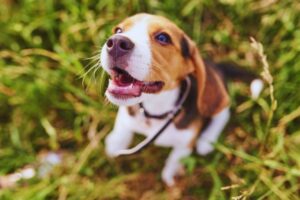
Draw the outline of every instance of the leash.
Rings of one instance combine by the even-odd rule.
[[[166,123],[162,126],[158,132],[154,134],[149,136],[133,148],[121,150],[117,153],[117,156],[127,155],[131,155],[139,152],[145,148],[162,134],[164,130],[168,127],[173,120],[180,112],[183,104],[187,98],[191,88],[191,80],[189,76],[188,75],[185,79],[186,84],[186,88],[181,98],[173,110],[167,113],[167,117],[168,119]],[[145,116],[147,117],[147,113],[143,107],[141,107],[144,111]]]

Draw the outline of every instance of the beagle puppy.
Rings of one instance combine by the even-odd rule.
[[[179,28],[175,24],[163,17],[143,13],[135,15],[124,20],[113,29],[113,34],[103,46],[100,57],[102,67],[111,77],[105,94],[108,100],[119,107],[117,116],[113,130],[105,139],[105,149],[108,156],[115,157],[119,155],[122,150],[129,148],[135,132],[152,139],[155,145],[173,148],[162,171],[162,179],[169,187],[175,184],[174,178],[182,167],[181,159],[191,154],[194,147],[200,155],[205,155],[213,151],[213,144],[218,138],[229,119],[230,115],[229,107],[230,102],[225,83],[226,72],[233,70],[227,66],[218,66],[202,59],[195,43]],[[262,88],[262,82],[251,75],[248,81],[252,81],[253,94],[256,98]],[[182,101],[176,114],[168,117],[174,110],[180,100]],[[190,84],[187,92],[187,84],[184,80],[189,77]],[[183,94],[187,94],[183,100]],[[161,133],[154,137],[160,131]]]

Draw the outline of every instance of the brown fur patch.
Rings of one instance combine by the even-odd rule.
[[[128,105],[127,110],[129,114],[129,115],[133,117],[137,114],[138,110],[137,106],[129,106]]]
[[[184,34],[175,24],[164,18],[159,17],[155,18],[151,18],[149,21],[148,30],[151,48],[152,58],[150,73],[148,79],[152,81],[157,80],[164,81],[165,85],[164,90],[172,89],[178,86],[183,78],[193,71],[192,63],[189,59],[185,59],[182,55],[181,50],[181,46],[180,42],[184,35]],[[169,35],[173,44],[163,45],[156,41],[155,36],[160,33],[165,33]]]
[[[127,20],[124,20],[116,26],[112,28],[112,33],[115,33],[116,28],[121,28],[122,30],[122,32],[124,32],[131,28],[134,24],[134,22],[135,22],[142,18],[144,14],[138,14],[131,17],[125,19]]]
[[[202,115],[207,116],[212,116],[216,114],[229,105],[229,97],[224,84],[219,74],[211,67],[206,67],[206,78],[204,90],[199,100],[200,102],[201,109],[200,111]]]

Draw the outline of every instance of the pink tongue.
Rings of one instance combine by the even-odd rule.
[[[108,91],[109,92],[113,94],[119,95],[134,96],[136,97],[141,95],[141,86],[138,84],[134,84],[134,83],[126,85],[124,85],[120,86],[116,84],[113,80],[109,80]]]

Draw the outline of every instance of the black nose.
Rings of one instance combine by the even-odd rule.
[[[108,53],[114,58],[118,58],[132,51],[133,47],[134,47],[134,43],[128,38],[124,36],[119,35],[115,35],[111,37],[110,37],[106,43]]]

